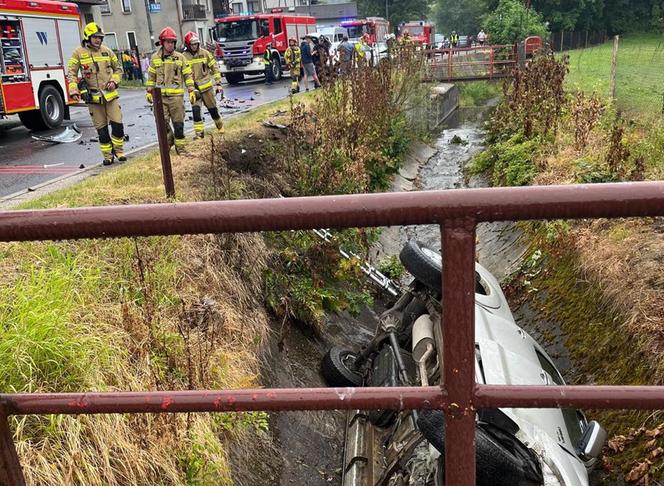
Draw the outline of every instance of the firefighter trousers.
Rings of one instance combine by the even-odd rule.
[[[300,85],[299,85],[301,70],[301,65],[293,65],[290,70],[290,75],[292,80],[291,83],[291,93],[295,93],[300,91]]]
[[[122,114],[119,99],[116,98],[110,101],[102,101],[102,103],[88,105],[90,114],[95,128],[97,130],[100,149],[105,160],[112,160],[114,153],[119,159],[124,157],[124,129],[122,119]],[[111,131],[109,134],[109,123],[111,127]]]
[[[183,149],[185,144],[184,129],[185,106],[183,97],[181,95],[177,96],[163,96],[163,102],[164,118],[166,123],[168,141],[170,145],[174,144],[178,152]]]
[[[192,112],[194,124],[194,128],[197,136],[203,137],[204,131],[204,123],[202,115],[202,108],[203,104],[207,108],[208,112],[213,120],[218,131],[223,133],[223,121],[217,106],[214,88],[212,88],[205,91],[201,92],[196,102],[192,106]]]

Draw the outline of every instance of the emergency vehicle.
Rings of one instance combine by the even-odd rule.
[[[408,22],[404,22],[399,25],[399,38],[407,31],[411,40],[411,41],[418,45],[425,47],[435,46],[435,27],[433,23],[426,21],[412,21]]]
[[[316,31],[316,21],[314,17],[302,15],[283,14],[279,9],[274,9],[270,14],[234,15],[216,19],[216,24],[213,30],[213,35],[218,47],[217,53],[220,58],[220,70],[230,84],[236,84],[242,81],[245,75],[259,75],[264,74],[265,65],[263,59],[267,44],[271,43],[274,51],[273,58],[273,70],[274,78],[278,80],[287,68],[284,61],[284,54],[288,47],[288,38],[295,38],[299,42],[305,35]]]
[[[366,19],[342,21],[341,27],[347,30],[349,39],[352,42],[358,42],[366,33],[369,37],[369,44],[373,45],[384,42],[390,31],[389,21],[380,17],[369,17]]]
[[[0,117],[16,113],[27,128],[34,130],[52,129],[58,127],[68,113],[68,105],[76,103],[69,98],[66,79],[66,69],[69,56],[80,43],[80,17],[77,4],[47,0],[0,0]]]

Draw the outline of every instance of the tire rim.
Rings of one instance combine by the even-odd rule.
[[[354,365],[356,360],[356,358],[353,354],[349,353],[347,353],[342,359],[341,357],[341,361],[347,369],[350,372],[359,376],[360,376],[358,372],[354,369]]]
[[[46,114],[50,121],[57,121],[60,116],[60,106],[56,99],[55,95],[48,94],[45,100],[45,108]]]

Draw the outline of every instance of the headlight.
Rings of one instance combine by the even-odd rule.
[[[262,58],[258,56],[257,56],[253,58],[253,62],[258,63],[260,63],[262,60]]]

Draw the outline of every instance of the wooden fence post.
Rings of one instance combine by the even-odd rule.
[[[619,35],[615,35],[613,48],[611,68],[610,89],[610,96],[613,102],[617,101],[616,100],[616,84],[617,64],[617,60],[619,44]]]

